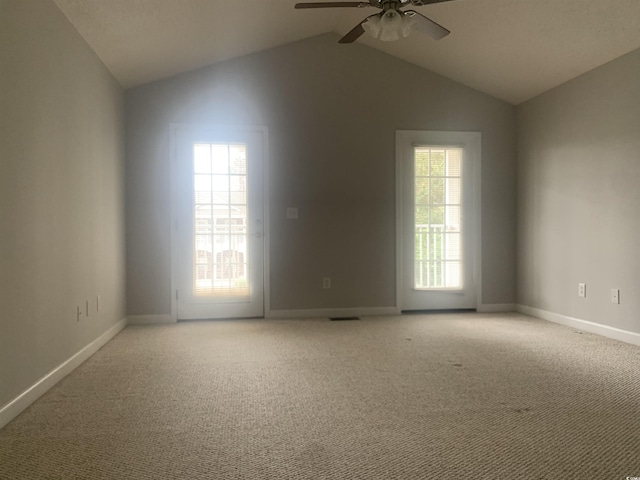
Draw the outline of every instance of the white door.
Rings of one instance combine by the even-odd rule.
[[[266,132],[262,129],[228,129],[185,126],[174,128],[175,159],[174,172],[174,194],[176,223],[177,281],[177,319],[200,319],[260,317],[264,315],[264,245],[263,160]]]
[[[471,132],[440,132],[398,131],[397,139],[398,204],[399,280],[399,300],[402,311],[420,310],[475,309],[477,305],[476,264],[476,242],[479,223],[479,188],[480,134]]]

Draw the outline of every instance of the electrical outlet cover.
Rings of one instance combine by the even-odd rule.
[[[578,296],[581,297],[585,298],[586,296],[586,284],[584,283],[579,283],[578,286]]]
[[[287,207],[286,214],[286,218],[289,219],[298,219],[298,208],[296,207]]]

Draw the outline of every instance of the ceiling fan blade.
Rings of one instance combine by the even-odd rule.
[[[360,8],[364,7],[373,6],[368,2],[359,1],[361,2],[319,2],[299,3],[295,4],[295,9],[325,8],[346,7],[353,7]]]
[[[453,1],[455,0],[410,0],[406,3],[414,5],[415,6],[422,6],[439,3]]]
[[[452,33],[449,30],[432,20],[416,11],[412,10],[406,10],[404,13],[413,17],[416,21],[414,28],[423,33],[428,35],[437,41]]]
[[[365,29],[361,25],[368,20],[365,19],[357,25],[345,35],[337,42],[343,44],[348,43],[352,43],[356,41],[361,35],[365,33]]]
[[[362,21],[358,24],[344,36],[340,39],[338,43],[342,43],[342,44],[355,42],[361,35],[365,33],[363,26],[363,24],[373,17],[379,16],[382,14],[375,14],[367,17]]]

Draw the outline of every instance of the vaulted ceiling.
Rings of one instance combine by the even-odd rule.
[[[516,105],[583,73],[640,47],[640,0],[455,0],[415,8],[450,30],[451,34],[438,42],[416,32],[398,42],[382,42],[364,35],[359,42]],[[295,0],[54,0],[59,7],[122,85],[128,88],[197,68],[328,32],[344,34],[365,17],[377,11],[368,8],[294,10]]]

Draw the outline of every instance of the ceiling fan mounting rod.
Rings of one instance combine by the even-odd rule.
[[[403,6],[401,1],[399,0],[381,0],[380,3],[380,7],[385,13],[389,10],[394,10],[399,11],[399,9]]]

